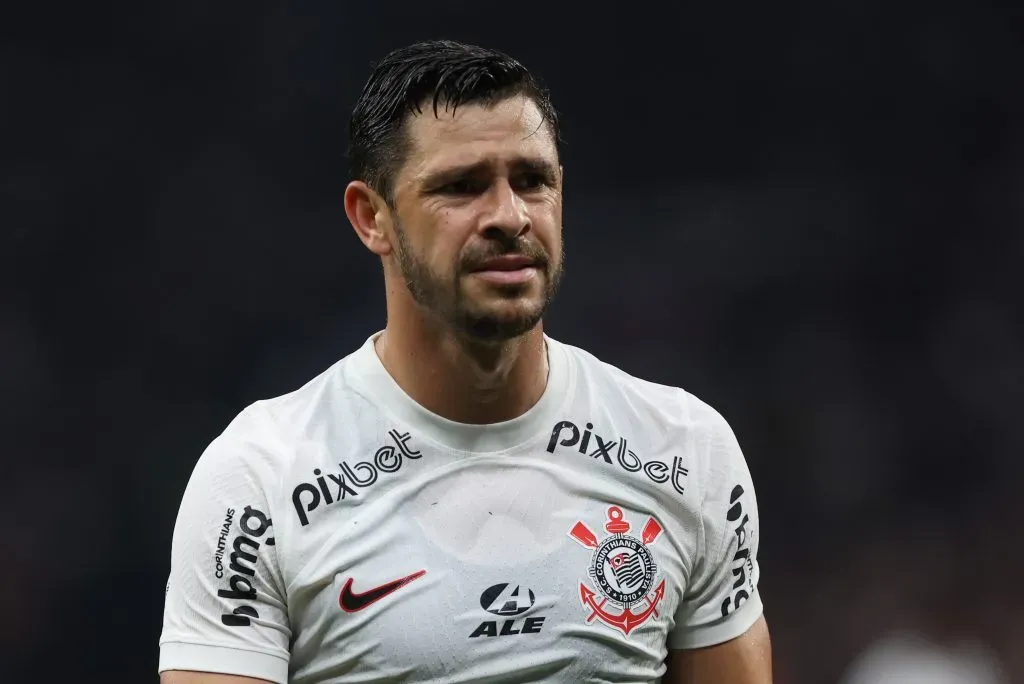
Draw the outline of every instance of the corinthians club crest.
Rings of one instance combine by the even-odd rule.
[[[597,591],[582,581],[579,586],[580,598],[584,607],[590,611],[586,621],[590,623],[597,619],[627,635],[653,616],[658,617],[657,607],[665,594],[665,579],[652,589],[657,577],[657,566],[647,546],[655,542],[664,528],[652,517],[648,518],[639,538],[628,534],[632,525],[625,520],[622,509],[613,505],[607,509],[605,529],[610,535],[601,540],[580,520],[569,530],[569,536],[593,552],[588,573]]]

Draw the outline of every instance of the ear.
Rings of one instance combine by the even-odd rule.
[[[358,237],[369,250],[379,256],[385,256],[391,253],[392,247],[386,228],[390,221],[390,209],[382,197],[362,181],[351,181],[346,188],[344,195],[344,205],[346,214]]]

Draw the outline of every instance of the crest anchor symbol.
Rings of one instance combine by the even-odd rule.
[[[659,617],[657,608],[665,593],[665,579],[654,588],[657,570],[653,557],[647,546],[655,542],[663,530],[655,518],[649,517],[639,539],[628,534],[631,527],[618,505],[607,508],[607,521],[604,527],[609,534],[601,541],[583,521],[578,521],[568,533],[571,538],[594,552],[588,573],[598,589],[593,589],[584,582],[579,583],[580,598],[584,608],[589,608],[588,623],[598,620],[626,635],[652,617]],[[634,611],[631,607],[644,603],[642,610]]]

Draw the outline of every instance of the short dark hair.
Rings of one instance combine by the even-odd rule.
[[[436,117],[440,106],[453,111],[461,105],[474,103],[493,104],[509,97],[524,95],[537,105],[558,146],[560,142],[557,115],[547,92],[536,78],[517,60],[499,51],[449,40],[421,41],[393,51],[374,66],[351,115],[349,126],[349,159],[352,178],[365,182],[390,203],[392,199],[394,176],[405,161],[409,144],[405,125],[410,115],[421,114],[426,103],[431,103]]]

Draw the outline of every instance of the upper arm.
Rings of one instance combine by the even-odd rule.
[[[186,487],[174,529],[159,658],[160,681],[184,684],[219,684],[235,680],[210,679],[215,673],[282,683],[287,682],[290,636],[285,595],[278,560],[269,489],[275,480],[265,444],[235,421],[201,456]]]
[[[675,626],[668,639],[668,649],[703,649],[729,643],[731,649],[738,648],[737,638],[747,634],[762,617],[763,609],[758,588],[759,576],[758,553],[760,544],[758,507],[750,472],[735,436],[725,419],[707,405],[700,405],[705,444],[700,483],[701,505],[698,542],[684,594],[675,615]]]
[[[203,672],[181,671],[165,671],[160,674],[160,684],[271,684],[266,680],[234,675],[228,675]]]
[[[667,670],[662,680],[664,684],[772,684],[772,663],[770,637],[765,620],[762,616],[744,634],[727,642],[703,648],[668,651]]]

